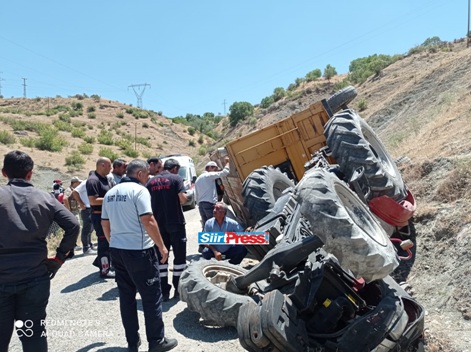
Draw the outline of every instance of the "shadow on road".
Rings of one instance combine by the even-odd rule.
[[[235,339],[238,337],[236,329],[228,327],[218,327],[206,326],[201,322],[199,320],[199,314],[186,309],[176,315],[173,321],[173,325],[176,331],[185,336],[186,338],[206,342],[215,342]]]
[[[62,289],[61,293],[70,293],[99,283],[105,281],[99,277],[98,273],[94,272],[82,278],[77,282],[70,285]]]
[[[117,287],[113,287],[112,289],[103,293],[102,296],[97,298],[98,301],[109,301],[118,300],[119,296],[119,292]]]

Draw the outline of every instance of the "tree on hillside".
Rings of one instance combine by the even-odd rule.
[[[254,108],[249,102],[234,102],[229,108],[229,117],[230,125],[232,126],[236,126],[238,122],[253,114]]]
[[[273,96],[270,96],[266,97],[261,100],[260,107],[265,109],[269,107],[270,105],[274,103],[274,99]]]
[[[336,69],[332,66],[329,64],[327,64],[326,68],[325,66],[323,77],[330,81],[330,79],[336,75],[337,75]]]
[[[321,77],[322,75],[322,74],[321,70],[317,68],[307,73],[305,77],[307,82],[313,81]]]
[[[278,87],[274,89],[273,95],[272,95],[275,102],[278,101],[284,97],[285,97],[286,93],[285,89],[281,87]]]

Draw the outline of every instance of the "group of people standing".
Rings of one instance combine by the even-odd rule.
[[[9,180],[7,186],[0,186],[0,217],[3,225],[0,229],[0,333],[0,352],[7,351],[15,320],[25,320],[40,321],[45,319],[50,282],[65,260],[73,256],[75,244],[80,230],[80,225],[76,216],[79,211],[83,222],[81,237],[83,254],[97,256],[93,264],[98,267],[100,277],[114,277],[118,286],[121,315],[129,351],[137,351],[141,343],[136,305],[136,291],[141,295],[146,327],[146,333],[150,352],[168,351],[177,345],[177,340],[165,337],[161,303],[170,299],[170,292],[173,286],[175,300],[179,298],[178,285],[180,277],[186,267],[186,247],[187,241],[184,216],[181,205],[188,201],[183,180],[178,174],[180,166],[176,159],[168,159],[163,163],[157,156],[146,160],[133,160],[128,164],[122,159],[111,160],[100,156],[96,163],[96,169],[90,172],[86,181],[74,176],[69,188],[65,190],[63,205],[51,194],[34,188],[30,182],[34,163],[26,153],[16,150],[5,155],[2,173]],[[208,163],[203,174],[198,177],[195,184],[197,201],[199,206],[204,231],[243,231],[237,222],[227,217],[227,205],[218,201],[215,180],[229,173],[229,162],[227,158],[224,170],[219,171],[215,162]],[[207,246],[203,251],[203,257],[221,260],[223,256],[238,265],[246,253],[244,246]],[[25,351],[48,351],[44,324],[37,323],[33,338],[20,338]],[[46,237],[51,222],[56,222],[65,232],[54,258],[47,258]],[[172,281],[168,276],[168,254],[171,247],[174,256]],[[95,250],[90,237],[94,228],[97,238],[97,246]],[[39,290],[44,295],[40,303],[32,298]]]

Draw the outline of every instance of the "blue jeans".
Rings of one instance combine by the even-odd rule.
[[[47,306],[50,292],[50,280],[47,275],[40,278],[36,278],[23,283],[0,284],[0,352],[7,352],[8,348],[15,325],[16,325],[16,332],[20,339],[23,347],[23,352],[47,352],[47,338],[45,332],[46,306]]]
[[[125,331],[126,338],[129,345],[137,345],[139,337],[138,332],[139,328],[136,298],[136,292],[140,292],[145,320],[146,334],[149,345],[149,349],[157,345],[164,337],[164,325],[162,317],[162,308],[161,304],[162,298],[160,283],[158,257],[154,246],[153,248],[142,250],[130,250],[111,248],[110,249],[115,271],[120,300],[120,309],[122,321]]]
[[[241,262],[247,254],[247,249],[242,245],[233,245],[229,248],[225,252],[221,254],[224,255],[226,260],[228,259],[230,264],[234,264],[236,265],[241,263]],[[209,259],[214,258],[214,254],[212,250],[207,247],[203,249],[202,255],[205,259]]]

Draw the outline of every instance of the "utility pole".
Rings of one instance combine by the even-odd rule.
[[[4,96],[2,96],[2,90],[1,92],[2,88],[1,82],[5,80],[1,77],[1,74],[4,72],[0,72],[0,98]]]
[[[225,98],[223,102],[224,110],[224,115],[226,115],[226,102]]]
[[[469,47],[470,39],[469,34],[470,36],[470,0],[468,0],[468,22],[466,38],[467,38],[467,48]]]
[[[27,78],[22,78],[23,80],[23,97],[26,98],[26,82]]]
[[[151,85],[146,83],[144,84],[136,84],[128,86],[128,90],[130,88],[132,88],[137,98],[137,107],[141,108],[142,110],[142,97],[147,86],[151,87],[149,86]]]

